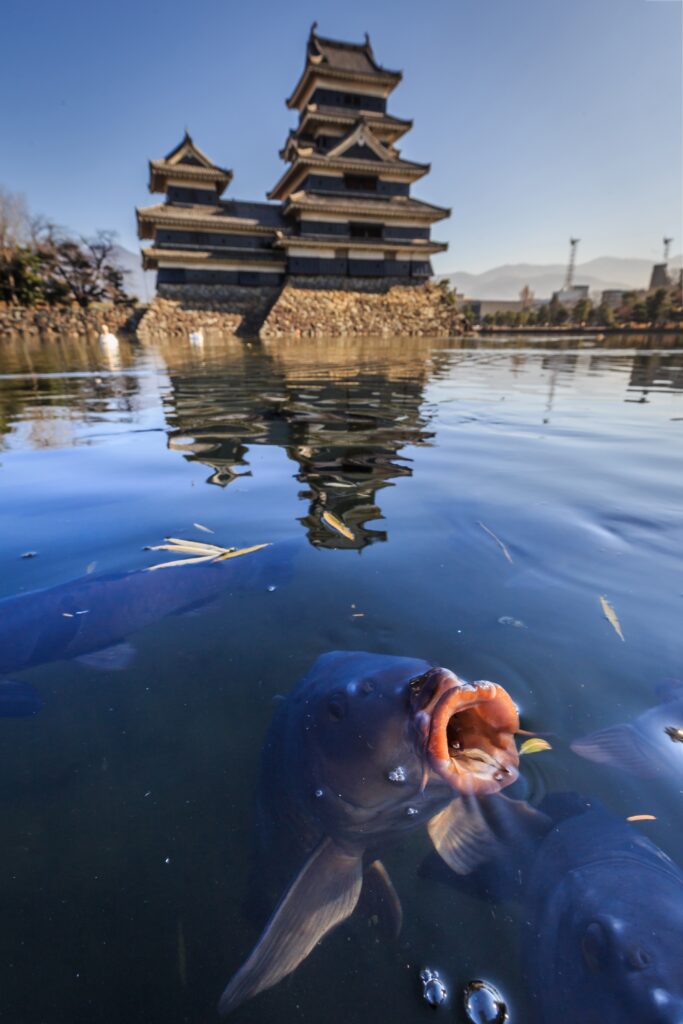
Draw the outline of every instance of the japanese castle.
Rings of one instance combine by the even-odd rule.
[[[164,194],[166,201],[137,210],[138,236],[151,242],[143,251],[144,269],[156,269],[159,294],[177,295],[196,286],[217,286],[216,295],[228,290],[221,286],[279,286],[288,280],[318,287],[351,288],[363,278],[364,286],[420,283],[432,276],[430,257],[448,246],[430,239],[431,224],[448,217],[451,211],[411,197],[411,185],[428,173],[431,165],[403,159],[396,144],[412,126],[412,122],[387,113],[387,99],[402,79],[402,72],[387,70],[377,63],[368,36],[361,45],[319,37],[314,23],[308,39],[304,69],[286,105],[299,113],[297,127],[290,131],[280,154],[287,167],[268,195],[269,203],[223,198],[233,172],[214,163],[186,133],[181,143],[162,159],[150,161],[149,191]]]

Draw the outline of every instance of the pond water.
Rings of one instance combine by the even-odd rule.
[[[126,591],[112,590],[102,642],[117,649],[83,661],[57,659],[47,640],[26,669],[20,655],[36,626],[4,602],[6,651],[2,678],[32,685],[43,706],[31,717],[0,717],[0,1020],[24,1024],[175,1024],[215,1020],[218,996],[259,935],[249,898],[259,754],[275,708],[321,652],[358,650],[423,657],[470,679],[490,679],[505,686],[521,709],[523,728],[546,734],[552,749],[521,758],[531,802],[562,789],[600,800],[619,818],[648,813],[656,819],[632,825],[682,864],[681,767],[649,779],[577,757],[568,744],[597,729],[632,720],[658,702],[657,685],[683,676],[683,337],[522,339],[512,338],[249,343],[208,338],[200,349],[178,339],[154,345],[0,339],[0,597],[9,599],[81,578],[107,581],[174,556],[145,549],[169,536],[239,548],[269,542],[273,548],[234,561],[235,575],[210,595],[184,596],[172,569],[149,575],[176,596],[154,606],[127,604]],[[462,1020],[458,993],[472,978],[487,978],[506,995],[515,1022],[528,1019],[516,906],[490,903],[442,884],[419,869],[431,847],[425,831],[417,829],[386,854],[385,863],[403,902],[404,930],[396,942],[360,913],[325,939],[289,979],[240,1008],[234,1020],[358,1022],[432,1020],[420,996],[419,969],[437,969],[453,995],[448,1019]],[[76,630],[76,606],[60,622]],[[604,613],[608,601],[624,640]]]

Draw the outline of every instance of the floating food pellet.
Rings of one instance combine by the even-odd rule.
[[[420,978],[422,982],[423,990],[423,998],[428,1004],[435,1007],[443,1003],[447,997],[447,990],[440,978],[438,972],[429,968],[425,968],[420,971]]]
[[[509,1018],[507,1007],[501,995],[495,987],[486,981],[478,980],[473,980],[466,987],[464,993],[464,1007],[469,1020],[476,1024],[504,1024]]]

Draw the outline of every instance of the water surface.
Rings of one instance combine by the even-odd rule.
[[[567,746],[578,735],[636,716],[654,703],[657,683],[683,674],[681,615],[683,608],[683,338],[651,336],[645,339],[525,338],[246,343],[209,338],[199,350],[182,341],[102,350],[97,342],[0,340],[0,597],[50,587],[80,576],[143,568],[166,556],[144,550],[168,535],[231,545],[284,542],[269,578],[129,635],[136,654],[127,668],[111,672],[74,662],[49,662],[12,676],[33,683],[45,704],[34,718],[0,720],[0,1021],[168,1024],[212,1021],[218,995],[257,937],[247,898],[253,831],[253,795],[262,741],[279,694],[287,693],[317,655],[329,649],[357,649],[425,657],[471,678],[490,678],[506,686],[521,707],[526,729],[552,732],[552,751],[528,757],[523,765],[533,798],[556,789],[575,789],[600,798],[619,815],[654,813],[646,834],[681,863],[680,781],[645,782],[578,759]],[[405,925],[399,944],[387,943],[366,920],[354,919],[326,940],[289,980],[241,1009],[235,1019],[336,1022],[414,1021],[431,1013],[418,999],[417,970],[437,966],[454,990],[473,977],[488,977],[507,993],[521,1020],[525,996],[518,977],[514,911],[482,905],[416,875],[429,841],[418,833],[385,858],[404,903]],[[624,642],[601,613],[601,594],[617,611]],[[324,524],[327,511],[347,525],[352,541]]]

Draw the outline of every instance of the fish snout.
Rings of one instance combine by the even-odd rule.
[[[448,669],[436,667],[413,679],[410,683],[410,705],[414,721],[422,742],[426,745],[428,741],[430,725],[433,712],[438,702],[444,693],[461,683],[457,676]]]
[[[446,670],[438,670],[442,673],[422,714],[429,712],[429,722],[425,745],[429,766],[458,793],[481,796],[495,793],[517,780],[519,759],[514,736],[520,725],[516,706],[505,690],[496,684],[486,681],[467,683]]]
[[[683,1024],[683,997],[670,994],[667,990],[660,988],[654,988],[651,994],[651,998],[654,1006],[652,1021],[653,1019],[653,1024]]]

